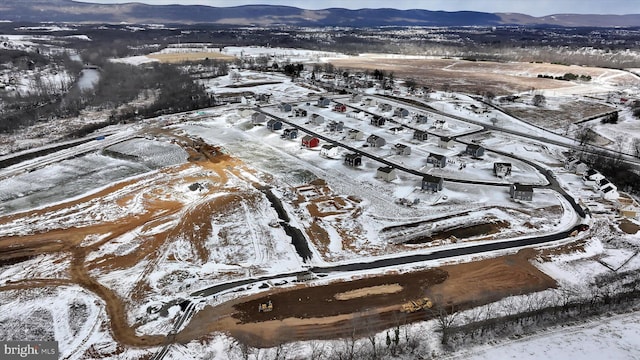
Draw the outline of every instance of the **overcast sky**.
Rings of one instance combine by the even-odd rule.
[[[254,4],[265,4],[293,6],[306,9],[319,9],[337,7],[352,9],[369,8],[386,8],[391,7],[399,9],[419,9],[453,11],[466,10],[489,12],[516,12],[536,16],[566,13],[595,14],[621,14],[640,13],[640,0],[489,0],[349,0],[264,0],[260,1],[250,0],[131,0],[77,0],[84,2],[107,3],[117,3],[138,2],[150,4],[197,4],[221,7]]]

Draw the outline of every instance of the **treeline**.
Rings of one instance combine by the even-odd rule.
[[[543,78],[559,80],[568,81],[576,80],[585,81],[591,81],[592,77],[589,75],[579,75],[571,73],[567,73],[561,76],[556,76],[540,74],[537,75],[538,78]]]
[[[590,167],[598,171],[619,188],[624,191],[630,193],[640,194],[640,176],[632,166],[623,160],[621,154],[612,155],[605,151],[600,151],[592,147],[588,152],[582,152],[580,156],[581,160]],[[638,143],[633,145],[638,147],[636,151],[640,150]],[[640,152],[638,152],[635,156],[640,156]]]

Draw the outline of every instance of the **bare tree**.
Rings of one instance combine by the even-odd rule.
[[[537,94],[535,95],[534,96],[532,102],[534,106],[541,106],[545,104],[546,100],[546,98],[541,94]]]
[[[632,141],[632,148],[635,156],[639,158],[640,158],[640,138],[634,138]]]

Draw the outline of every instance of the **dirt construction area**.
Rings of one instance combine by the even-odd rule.
[[[0,295],[9,300],[11,292],[77,285],[101,299],[106,312],[103,326],[120,346],[147,348],[171,342],[184,342],[207,339],[214,332],[224,332],[252,346],[263,347],[297,340],[338,338],[366,333],[425,319],[441,311],[455,311],[490,302],[507,296],[538,291],[556,286],[555,282],[530,263],[538,254],[533,250],[524,250],[512,255],[403,273],[387,269],[381,276],[355,277],[331,280],[321,278],[285,287],[275,287],[256,294],[237,297],[217,305],[208,305],[196,312],[190,322],[173,337],[164,336],[173,325],[172,318],[163,319],[148,311],[151,305],[177,299],[177,294],[188,294],[196,289],[230,280],[259,275],[263,264],[286,261],[293,251],[279,252],[273,239],[283,235],[266,225],[238,222],[237,218],[270,219],[269,205],[254,185],[260,175],[237,159],[207,144],[174,136],[173,141],[181,143],[190,158],[186,163],[124,181],[87,195],[40,209],[0,216],[0,259],[5,267],[36,260],[42,255],[51,258],[54,265],[18,274],[0,285]],[[404,303],[426,298],[432,300],[433,308],[413,312],[401,311]],[[348,199],[332,207],[339,211],[353,212],[359,202]],[[258,307],[269,302],[273,305],[272,311],[260,312]],[[162,331],[147,325],[155,322],[163,322]],[[93,358],[110,354],[85,353],[85,357]],[[265,253],[251,251],[261,246],[269,250]],[[264,244],[252,243],[252,238],[261,240]],[[239,266],[243,262],[254,264],[246,267]]]
[[[223,331],[252,346],[266,347],[297,340],[330,339],[353,336],[361,336],[388,328],[434,317],[441,311],[457,311],[493,301],[508,296],[539,291],[556,286],[555,281],[540,271],[530,262],[537,253],[533,250],[522,250],[516,254],[403,274],[393,273],[379,276],[315,286],[299,285],[293,289],[272,291],[227,303],[216,307],[207,307],[197,314],[186,329],[177,335],[177,341],[189,341],[205,333],[213,331]],[[432,299],[432,308],[413,312],[402,312],[402,305],[412,300],[418,300],[425,297]],[[273,311],[259,312],[258,307],[271,301]]]

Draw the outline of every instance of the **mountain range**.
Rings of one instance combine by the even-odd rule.
[[[633,27],[640,26],[640,14],[620,15],[601,15],[561,14],[537,17],[516,13],[492,13],[469,11],[450,12],[425,10],[371,9],[352,10],[340,8],[331,8],[319,10],[309,10],[286,6],[262,5],[251,5],[231,7],[215,7],[199,5],[150,5],[139,3],[107,4],[98,4],[67,0],[3,0],[0,4],[0,20],[32,22],[118,23],[128,23],[137,24],[148,23],[184,24],[207,23],[211,24],[257,26],[335,26],[358,27],[397,26],[489,26],[512,25],[548,25],[574,27]]]

